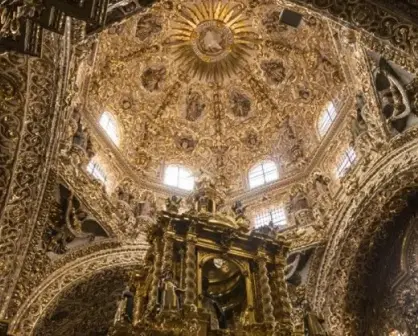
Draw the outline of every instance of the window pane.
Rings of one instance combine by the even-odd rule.
[[[165,184],[183,189],[188,190],[192,190],[194,186],[194,177],[191,172],[191,171],[183,167],[175,165],[170,165],[165,168],[164,182]]]
[[[179,177],[182,178],[187,178],[191,177],[191,172],[189,170],[182,167],[179,167]]]
[[[179,182],[178,187],[187,190],[193,190],[194,184],[194,182],[193,177],[188,177],[190,178],[185,178],[179,179]]]
[[[115,144],[119,143],[118,131],[116,122],[112,116],[108,112],[104,112],[101,116],[99,123],[100,125],[104,130],[108,136]]]
[[[268,172],[265,173],[265,179],[266,183],[269,182],[270,182],[274,181],[278,179],[278,173],[276,169],[275,170]]]
[[[258,228],[262,226],[268,225],[271,219],[269,212],[264,212],[256,215],[255,220],[255,228]]]
[[[263,176],[260,176],[256,177],[250,178],[250,188],[254,188],[258,186],[262,185],[266,182],[264,182],[264,178]]]
[[[330,120],[333,121],[335,120],[336,116],[336,109],[334,103],[332,101],[328,104],[327,108],[327,112]]]
[[[255,216],[254,223],[255,228],[259,228],[259,227],[267,225],[271,222],[272,222],[274,226],[282,227],[287,225],[287,220],[286,215],[284,210],[281,206],[280,208],[276,208],[266,211],[260,213]]]
[[[278,173],[277,167],[275,163],[271,161],[264,161],[250,170],[248,175],[250,188],[254,188],[273,181],[277,180],[279,176]]]
[[[356,154],[353,148],[349,147],[344,153],[341,157],[339,162],[337,166],[336,173],[337,177],[340,178],[344,176],[352,165],[353,165],[356,159]]]
[[[337,114],[335,106],[333,102],[329,102],[329,103],[326,108],[321,115],[318,121],[318,131],[321,137],[325,135],[327,133],[336,117]]]
[[[164,183],[171,186],[177,186],[178,182],[178,170],[179,170],[177,166],[168,166],[165,170]]]
[[[273,224],[276,226],[285,226],[287,223],[286,215],[284,209],[282,208],[277,208],[273,210],[272,209],[271,213]]]
[[[347,151],[347,155],[351,163],[355,163],[354,162],[356,158],[356,154],[353,148],[351,146]]]
[[[255,178],[261,176],[263,176],[263,170],[262,165],[259,165],[257,166],[250,171],[249,176],[251,178]]]
[[[103,183],[105,183],[107,179],[107,177],[103,169],[97,162],[91,161],[90,161],[87,167],[87,171],[95,178],[99,180]]]

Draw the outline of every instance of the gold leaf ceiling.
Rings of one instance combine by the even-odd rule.
[[[240,67],[244,66],[243,62],[250,57],[258,41],[258,35],[254,29],[250,20],[244,13],[245,7],[242,3],[209,0],[200,2],[190,2],[177,6],[178,14],[170,28],[172,33],[166,42],[167,46],[172,46],[175,59],[184,71],[190,71],[192,75],[197,76],[201,79],[218,81],[222,81],[225,76],[229,76],[237,71]]]
[[[345,80],[327,22],[301,10],[303,21],[297,29],[281,24],[279,18],[283,8],[271,1],[214,1],[170,1],[157,4],[148,11],[104,33],[101,37],[93,78],[91,82],[87,107],[97,120],[104,110],[114,113],[121,129],[121,141],[119,149],[127,163],[135,170],[156,178],[160,175],[163,165],[169,163],[181,163],[195,170],[201,168],[221,179],[235,191],[242,189],[245,175],[249,168],[258,161],[268,157],[281,163],[281,175],[289,176],[303,169],[318,148],[320,141],[317,136],[316,123],[318,116],[330,100],[345,95]]]

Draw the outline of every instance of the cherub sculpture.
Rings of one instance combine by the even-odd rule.
[[[181,204],[182,198],[181,198],[174,195],[170,198],[167,198],[166,201],[166,211],[171,212],[178,213]]]
[[[239,228],[246,232],[247,231],[249,230],[250,222],[246,216],[245,217],[246,206],[243,206],[242,202],[238,200],[234,204],[231,208],[235,215],[235,219],[237,224],[238,224]]]

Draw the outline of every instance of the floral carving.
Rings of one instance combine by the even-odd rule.
[[[286,73],[285,68],[282,62],[276,60],[273,60],[269,61],[263,61],[261,64],[261,68],[263,71],[265,76],[270,83],[270,84],[275,85],[281,84],[284,80],[286,76]]]
[[[59,38],[48,34],[46,38],[47,42],[43,54],[43,58],[31,60],[29,88],[27,92],[28,104],[24,122],[25,126],[22,131],[18,159],[14,165],[14,177],[9,186],[10,193],[14,196],[8,198],[4,205],[0,225],[3,234],[0,238],[0,244],[3,250],[2,257],[4,262],[0,263],[0,271],[2,275],[0,282],[0,302],[7,302],[11,299],[9,292],[13,290],[17,279],[12,277],[12,273],[20,270],[23,261],[20,257],[30,240],[30,237],[39,207],[39,202],[42,196],[47,177],[45,173],[49,168],[51,157],[47,155],[51,141],[55,138],[57,130],[54,126],[61,114],[54,111],[52,107],[54,100],[57,81],[55,76],[57,64],[53,61],[58,52]],[[17,112],[11,120],[15,125],[12,129],[16,127],[18,114]],[[19,58],[11,57],[20,64],[25,64]],[[5,131],[1,128],[0,133]]]

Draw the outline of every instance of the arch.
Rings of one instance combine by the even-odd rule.
[[[23,335],[32,335],[34,328],[39,320],[45,315],[60,296],[64,292],[98,272],[112,267],[142,265],[144,257],[149,244],[139,244],[133,247],[123,247],[106,250],[102,250],[93,254],[90,254],[69,263],[55,271],[42,282],[32,293],[21,306],[11,322],[10,329],[10,334]]]
[[[118,302],[129,280],[129,272],[135,270],[135,266],[127,266],[116,266],[96,272],[80,282],[73,284],[67,289],[60,293],[54,303],[49,306],[46,312],[38,321],[33,330],[33,335],[40,336],[67,335],[107,335],[108,331],[111,326],[117,310]]]
[[[194,186],[194,177],[191,170],[181,165],[175,164],[170,164],[165,167],[164,176],[164,184],[170,186],[179,188],[185,190],[193,190]]]
[[[334,225],[328,229],[330,238],[327,243],[326,248],[319,271],[313,301],[316,310],[326,312],[326,319],[331,334],[336,336],[344,335],[358,322],[346,309],[347,295],[357,295],[349,292],[350,274],[358,256],[363,253],[362,248],[367,247],[374,235],[378,234],[380,226],[390,220],[394,213],[403,203],[401,196],[413,187],[418,187],[418,163],[416,159],[416,152],[418,148],[418,141],[414,140],[401,147],[396,148],[393,144],[393,150],[380,159],[362,179],[359,183],[358,192],[351,194],[335,212],[331,217],[330,222]],[[411,133],[411,137],[415,135]]]
[[[99,124],[106,134],[111,141],[117,146],[119,145],[120,141],[120,133],[119,129],[118,124],[114,116],[109,112],[106,111],[101,114],[99,121]]]
[[[249,188],[252,189],[270,183],[279,179],[279,174],[277,165],[274,161],[268,160],[264,160],[251,168],[248,173],[248,180]]]
[[[406,200],[399,212],[393,214],[393,219],[378,226],[378,232],[371,237],[371,245],[368,239],[363,243],[373,247],[369,248],[360,247],[349,277],[349,286],[347,290],[346,301],[347,310],[352,311],[354,316],[360,323],[355,324],[355,334],[380,335],[390,335],[391,328],[396,328],[409,335],[416,335],[418,330],[416,323],[417,316],[414,311],[415,282],[417,281],[416,272],[418,265],[416,257],[418,250],[418,222],[417,218],[418,194],[418,189],[411,189],[402,199]],[[347,300],[352,296],[354,300]]]

